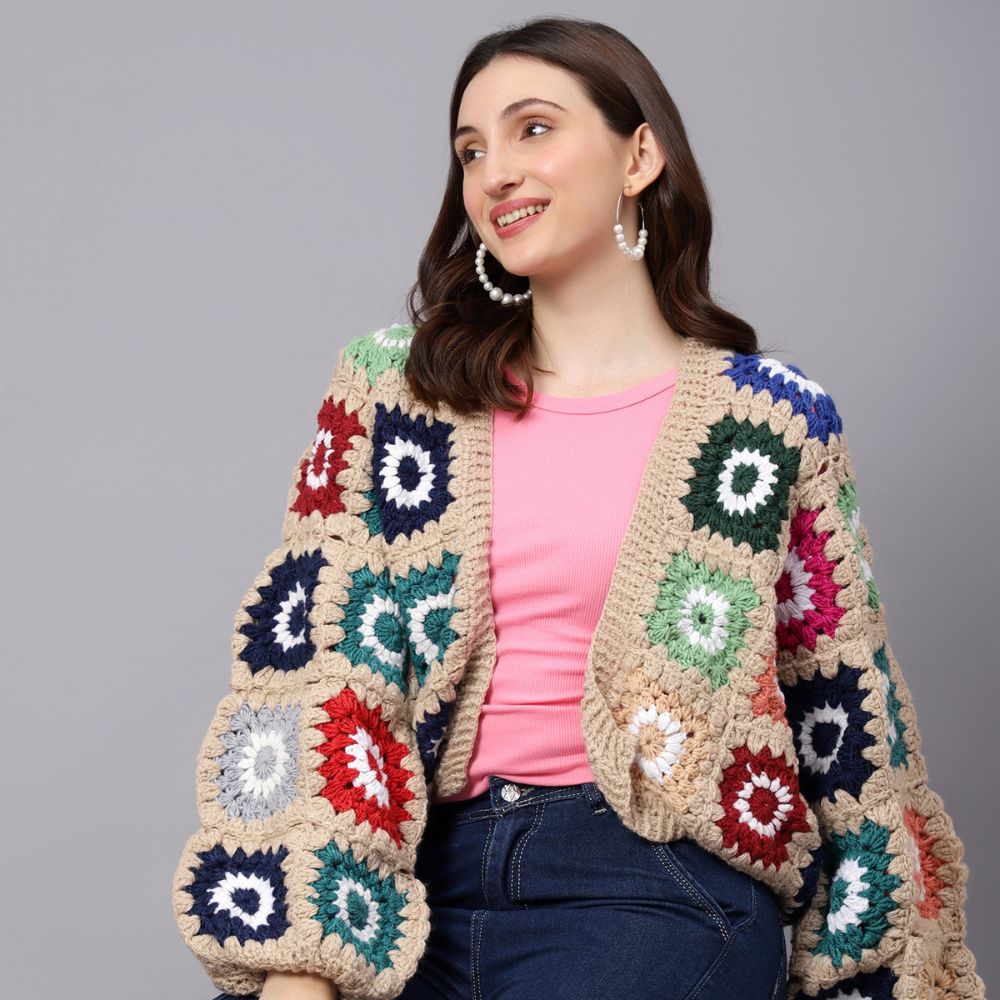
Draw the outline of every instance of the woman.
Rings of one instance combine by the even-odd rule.
[[[238,616],[232,694],[222,701],[200,756],[202,829],[190,840],[173,886],[180,930],[224,994],[287,1000],[334,997],[591,997],[708,998],[983,996],[964,937],[965,868],[960,843],[939,798],[927,787],[910,697],[888,642],[841,421],[830,396],[798,369],[760,355],[753,328],[713,303],[707,287],[711,213],[677,110],[648,60],[616,30],[594,22],[545,17],[482,39],[467,56],[452,92],[452,174],[409,301],[412,322],[354,339],[340,355],[312,444],[298,463],[282,538]],[[785,925],[794,939],[788,978]]]

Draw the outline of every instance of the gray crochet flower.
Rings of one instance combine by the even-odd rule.
[[[230,731],[222,734],[221,740],[226,750],[216,758],[221,773],[215,779],[220,789],[218,800],[231,818],[240,817],[245,823],[266,818],[288,807],[297,794],[299,727],[300,706],[276,707],[263,706],[256,713],[245,702],[238,712],[230,717]]]

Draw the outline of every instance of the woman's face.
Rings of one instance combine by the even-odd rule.
[[[472,78],[461,99],[453,151],[463,164],[463,193],[465,209],[480,240],[510,274],[555,276],[579,267],[584,259],[621,256],[613,235],[617,200],[626,182],[631,155],[628,142],[610,131],[574,76],[558,67],[529,57],[501,56]],[[505,237],[491,217],[491,211],[509,201],[522,199],[548,205]],[[627,199],[622,200],[622,216],[627,238],[633,241],[625,210]],[[540,99],[515,107],[503,118],[505,109],[528,98]]]

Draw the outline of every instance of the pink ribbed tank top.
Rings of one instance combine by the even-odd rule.
[[[496,640],[496,660],[481,710],[466,786],[456,795],[431,801],[453,801],[472,797],[486,790],[490,773],[528,784],[553,786],[594,781],[583,744],[581,706],[587,654],[600,615],[650,451],[668,409],[677,373],[676,367],[620,391],[596,397],[561,397],[535,391],[532,409],[519,424],[506,411],[494,411],[492,479],[493,502],[489,562]]]

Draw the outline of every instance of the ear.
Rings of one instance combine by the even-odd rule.
[[[626,144],[626,166],[625,185],[628,196],[636,196],[659,176],[665,165],[665,157],[648,123],[644,121],[635,131]]]

